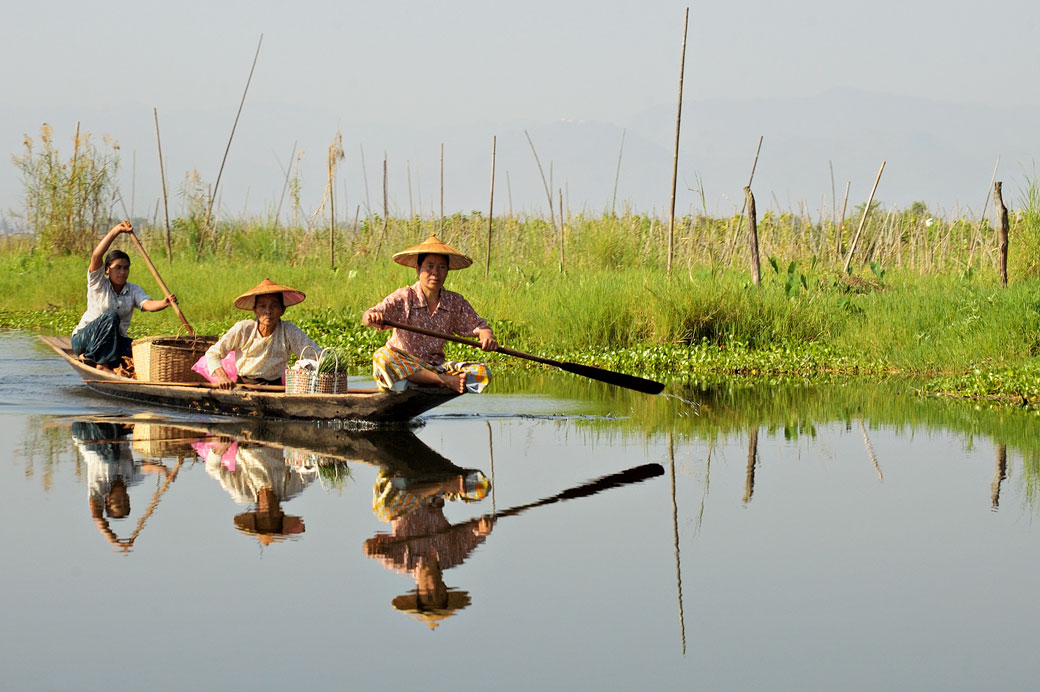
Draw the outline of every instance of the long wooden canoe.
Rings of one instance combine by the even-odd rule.
[[[376,389],[349,389],[346,393],[330,394],[291,394],[262,387],[251,389],[240,387],[230,390],[221,390],[204,383],[160,383],[134,380],[96,369],[80,361],[72,352],[69,337],[38,337],[72,366],[89,388],[102,394],[146,404],[209,414],[303,420],[347,420],[380,423],[398,423],[405,422],[460,395],[444,388],[417,388],[399,392],[382,392]]]

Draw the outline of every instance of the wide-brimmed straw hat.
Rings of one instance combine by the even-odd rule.
[[[285,307],[301,303],[305,298],[305,294],[293,288],[276,284],[266,277],[260,284],[237,297],[233,303],[235,307],[246,310],[254,310],[256,296],[261,295],[281,293],[283,297],[283,302]]]
[[[441,621],[451,616],[470,605],[471,599],[467,591],[456,589],[447,589],[447,602],[444,606],[439,608],[425,607],[419,603],[418,588],[392,599],[392,604],[395,609],[408,614],[417,620],[426,624],[431,630],[436,628]]]
[[[306,531],[302,517],[286,515],[280,512],[274,513],[264,513],[256,511],[252,511],[239,514],[234,517],[234,525],[243,533],[254,536],[264,545],[268,545],[273,542],[283,540],[288,537]]]
[[[432,235],[418,245],[409,248],[393,255],[393,261],[404,266],[418,269],[418,256],[425,254],[439,254],[447,257],[449,270],[463,269],[471,265],[472,261],[469,257],[439,240],[436,235]]]

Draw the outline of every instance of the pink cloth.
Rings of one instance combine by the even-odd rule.
[[[386,319],[443,333],[476,338],[478,329],[489,329],[487,322],[479,315],[462,295],[445,289],[440,289],[440,301],[437,308],[432,314],[418,282],[410,286],[400,288],[368,311],[381,313]],[[402,330],[395,329],[387,345],[417,357],[422,361],[439,366],[445,361],[444,350],[445,340]]]
[[[236,355],[234,351],[230,351],[220,362],[221,366],[225,373],[233,382],[237,381],[237,374]],[[210,382],[215,383],[219,380],[210,373],[207,363],[207,357],[205,354],[190,368],[201,375]]]

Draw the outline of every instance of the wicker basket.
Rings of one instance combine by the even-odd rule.
[[[211,336],[184,337],[154,336],[133,340],[132,347],[136,378],[143,381],[180,382],[205,382],[203,377],[190,369],[194,364],[217,339]]]
[[[287,368],[285,372],[285,393],[290,394],[310,394],[317,393],[328,394],[345,393],[348,389],[348,374],[319,373],[311,370],[292,368]]]
[[[346,393],[349,387],[347,374],[335,372],[320,372],[309,367],[301,367],[302,361],[307,362],[320,368],[323,361],[331,354],[336,360],[336,370],[339,370],[338,357],[333,349],[327,349],[313,359],[305,358],[307,350],[313,351],[312,347],[305,347],[301,359],[294,367],[286,368],[284,375],[285,383],[285,393],[290,394],[327,394]]]

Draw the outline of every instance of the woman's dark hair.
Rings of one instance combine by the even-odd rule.
[[[422,265],[426,257],[430,255],[436,255],[444,257],[446,262],[450,268],[450,258],[446,255],[439,253],[421,253],[416,256],[417,262],[417,268],[421,268]]]
[[[104,268],[107,270],[114,261],[121,259],[125,259],[130,264],[130,257],[123,251],[117,249],[115,250],[111,250],[106,256],[104,262]]]

